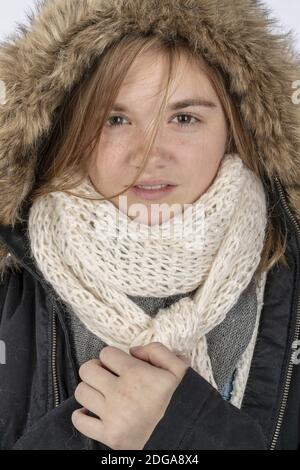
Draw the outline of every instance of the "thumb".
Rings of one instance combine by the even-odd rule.
[[[149,355],[147,352],[144,345],[143,347],[142,345],[140,346],[131,347],[129,350],[131,355],[139,359],[143,360],[147,362],[149,361]]]
[[[148,345],[130,348],[130,353],[135,357],[141,360],[143,360],[153,365],[154,366],[159,367],[173,373],[176,377],[181,378],[184,373],[189,365],[187,359],[183,357],[179,357],[173,352],[161,343],[159,342],[153,342],[148,344]]]

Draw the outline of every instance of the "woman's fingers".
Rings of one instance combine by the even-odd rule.
[[[82,406],[96,415],[100,418],[102,418],[104,414],[104,409],[105,397],[101,393],[90,386],[84,382],[80,382],[76,389],[74,394],[75,398]]]

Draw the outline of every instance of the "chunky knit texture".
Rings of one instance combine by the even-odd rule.
[[[184,218],[178,213],[170,220],[159,226],[148,226],[132,221],[109,201],[90,201],[60,192],[51,193],[35,201],[30,210],[28,222],[28,229],[32,252],[39,268],[47,281],[51,283],[60,296],[88,328],[107,343],[128,352],[131,346],[159,341],[172,350],[180,351],[189,361],[190,365],[217,389],[207,348],[206,334],[223,321],[229,311],[249,284],[258,266],[264,242],[267,217],[265,192],[261,180],[246,167],[238,154],[225,154],[216,176],[208,190],[184,211]],[[155,318],[151,318],[137,305],[129,299],[128,295],[148,295],[164,296],[191,291],[197,288],[192,298],[185,297],[166,308],[160,309]],[[99,196],[87,178],[78,190],[93,196]]]

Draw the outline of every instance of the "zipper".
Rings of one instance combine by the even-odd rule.
[[[54,304],[52,304],[52,341],[51,358],[52,376],[53,384],[54,406],[55,407],[59,406],[60,402],[60,397],[58,380],[57,365],[57,318]]]
[[[13,256],[20,261],[21,266],[30,273],[33,277],[38,280],[52,299],[52,309],[51,330],[52,334],[51,349],[51,369],[53,389],[54,401],[54,407],[60,406],[61,400],[59,386],[58,374],[57,359],[57,319],[58,317],[55,308],[55,295],[53,295],[53,290],[44,280],[41,276],[37,274],[35,270],[34,270],[24,262],[24,259],[19,257],[15,250],[10,247],[10,251],[7,255],[8,259],[13,253]],[[75,370],[73,365],[74,372]],[[76,376],[76,373],[73,374]],[[3,241],[5,242],[5,238]]]
[[[294,366],[293,359],[292,361],[293,354],[291,353],[289,360],[283,392],[282,399],[280,405],[279,412],[270,447],[270,450],[275,450],[280,432],[287,404],[288,397],[291,383],[292,374]],[[296,230],[298,237],[298,241],[300,241],[300,227],[298,222],[293,214],[290,209],[283,191],[282,186],[278,178],[276,176],[274,179],[276,185],[279,192],[280,198],[283,205],[288,215],[290,220],[294,226]],[[296,322],[294,335],[293,339],[293,343],[298,340],[300,332],[300,296],[298,295],[296,314]]]

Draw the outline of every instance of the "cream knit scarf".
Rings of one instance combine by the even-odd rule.
[[[251,280],[258,266],[264,242],[267,217],[265,195],[261,180],[247,168],[237,154],[225,154],[223,158],[216,177],[207,191],[195,202],[160,225],[147,225],[133,220],[109,201],[91,201],[57,191],[42,197],[34,202],[29,212],[28,233],[31,243],[32,254],[41,273],[88,329],[108,344],[119,348],[128,353],[131,346],[159,341],[172,350],[185,356],[193,368],[216,388],[205,335],[223,320]],[[191,291],[197,288],[195,296],[182,298],[168,307],[160,309],[154,319],[148,315],[126,295],[162,297]],[[95,197],[99,196],[88,178],[76,190]]]

